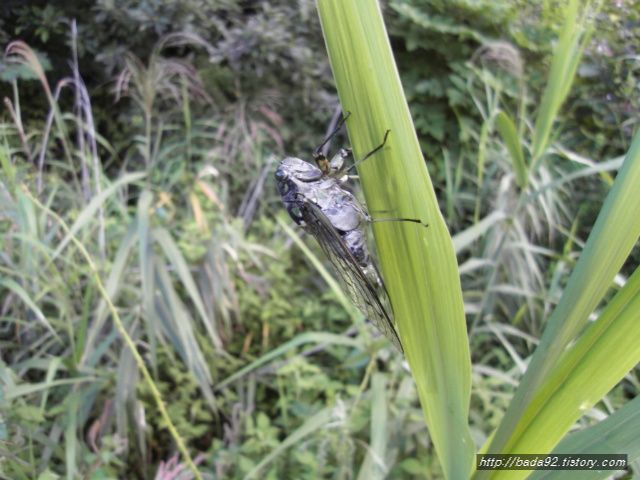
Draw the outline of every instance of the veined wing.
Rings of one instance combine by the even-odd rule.
[[[334,267],[340,284],[352,301],[365,316],[403,353],[403,349],[393,323],[380,301],[374,287],[354,258],[337,232],[320,208],[311,201],[306,200],[299,202],[299,209],[306,226],[306,230],[315,237],[324,252]]]

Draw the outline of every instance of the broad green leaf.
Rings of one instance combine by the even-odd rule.
[[[447,478],[468,478],[473,459],[474,447],[467,422],[471,380],[470,359],[459,274],[452,241],[438,207],[438,203],[429,177],[399,78],[377,0],[318,0],[318,5],[323,30],[343,111],[353,113],[346,123],[356,158],[360,158],[380,144],[387,130],[391,130],[385,147],[358,167],[369,212],[373,218],[397,217],[418,219],[430,225],[426,227],[406,222],[382,222],[374,225],[374,234],[384,277],[391,298],[401,340],[419,392],[430,433]]]
[[[137,205],[136,220],[138,243],[138,259],[140,266],[140,272],[142,299],[147,320],[144,326],[147,330],[150,344],[151,366],[157,377],[157,342],[159,329],[157,325],[158,321],[154,298],[156,289],[154,284],[155,278],[153,274],[153,263],[154,253],[151,239],[150,218],[150,211],[153,200],[153,195],[149,189],[145,188],[141,193]]]
[[[638,269],[623,288],[606,307],[596,322],[591,323],[586,332],[567,350],[547,378],[539,393],[533,400],[529,409],[524,413],[513,438],[520,439],[520,443],[514,443],[509,447],[513,453],[534,453],[533,447],[543,454],[549,452],[579,418],[592,407],[627,374],[640,359],[640,344],[637,340],[640,336],[640,269]],[[511,472],[501,471],[496,473],[495,478],[524,478],[527,472]],[[597,453],[618,453],[618,451],[603,452]]]

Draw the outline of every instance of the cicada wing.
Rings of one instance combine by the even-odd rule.
[[[305,230],[316,238],[322,249],[335,269],[339,283],[355,305],[403,354],[404,352],[392,320],[383,306],[373,285],[353,256],[331,223],[318,206],[312,202],[305,199],[298,204],[301,215],[306,224]],[[374,270],[376,265],[371,264]]]
[[[370,283],[371,283],[375,286],[378,297],[383,305],[384,306],[389,305],[390,307],[390,302],[387,289],[385,284],[374,261],[371,259],[369,266],[365,272],[366,276],[370,279]]]

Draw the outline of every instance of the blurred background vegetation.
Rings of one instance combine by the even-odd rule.
[[[0,116],[0,409],[0,478],[191,479],[131,353],[124,343],[105,297],[110,298],[152,375],[171,418],[205,478],[239,479],[252,477],[259,465],[264,478],[353,478],[376,465],[389,465],[388,478],[440,478],[440,472],[411,377],[401,354],[371,341],[375,336],[322,280],[312,258],[320,250],[310,241],[311,254],[299,249],[275,218],[286,219],[272,176],[278,159],[286,153],[307,159],[340,109],[313,0],[80,0],[73,2],[4,2],[0,7],[0,43],[7,53],[0,61],[0,93],[5,100]],[[507,221],[494,221],[470,242],[456,237],[474,371],[470,422],[477,444],[481,446],[499,422],[582,246],[611,182],[610,167],[627,150],[638,119],[638,2],[605,2],[554,130],[554,142],[531,181],[540,193],[515,228]],[[381,5],[413,118],[445,218],[453,236],[506,207],[519,190],[495,114],[499,108],[516,121],[520,133],[530,132],[562,23],[564,2],[388,0]],[[601,420],[638,393],[637,369],[581,421]],[[369,454],[379,435],[384,439],[384,459]],[[357,336],[359,349],[323,332]],[[592,176],[570,176],[583,166],[593,166]],[[348,145],[344,136],[333,144]]]

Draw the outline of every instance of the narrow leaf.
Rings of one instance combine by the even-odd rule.
[[[419,219],[430,226],[404,222],[381,222],[374,225],[374,234],[384,277],[391,298],[401,340],[418,389],[422,406],[433,442],[447,478],[468,478],[473,460],[474,446],[467,423],[471,382],[471,366],[459,273],[452,241],[439,209],[437,199],[424,161],[396,67],[377,0],[317,0],[321,22],[343,110],[353,113],[346,123],[357,159],[381,144],[386,131],[391,130],[385,147],[358,167],[369,213],[373,218],[388,217]]]
[[[515,175],[517,185],[521,188],[525,188],[528,182],[527,171],[521,141],[515,126],[509,117],[505,112],[501,111],[496,118],[496,127],[509,152]]]

